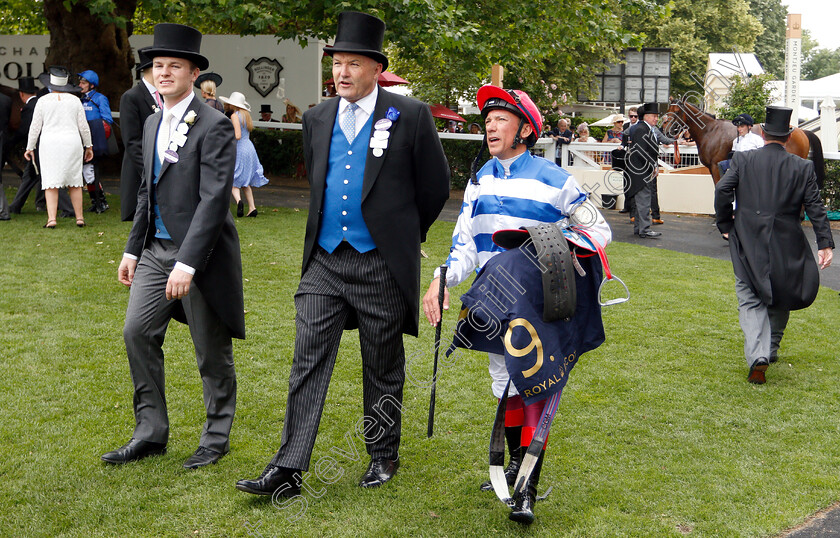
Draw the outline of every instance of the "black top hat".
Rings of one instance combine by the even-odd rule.
[[[640,118],[643,118],[645,114],[660,114],[660,107],[659,103],[651,102],[653,103],[646,103],[637,108],[637,112]]]
[[[735,117],[732,121],[733,124],[737,126],[742,125],[747,125],[752,126],[755,122],[751,115],[744,113]]]
[[[334,46],[325,46],[324,53],[331,55],[337,52],[355,53],[369,57],[382,64],[382,71],[386,70],[388,66],[388,59],[382,52],[385,27],[385,22],[374,16],[358,12],[347,11],[339,14],[337,31]]]
[[[194,84],[195,88],[200,88],[202,82],[206,80],[212,81],[215,85],[217,87],[221,86],[223,79],[219,74],[212,72],[206,72],[208,73],[203,73],[198,76]]]
[[[74,85],[69,83],[70,72],[64,66],[50,66],[47,72],[42,73],[37,77],[41,83],[52,91],[61,92],[81,92],[80,88]]]
[[[272,114],[273,112],[270,104],[261,104],[260,107],[260,114],[267,113]]]
[[[147,55],[147,53],[150,47],[145,47],[137,50],[139,61],[136,65],[136,69],[138,73],[139,73],[151,66],[153,62],[153,58]]]
[[[39,91],[35,85],[35,78],[27,76],[23,76],[18,79],[19,87],[19,91],[24,93],[31,94],[35,94]]]
[[[766,133],[775,136],[788,136],[795,128],[790,126],[790,120],[792,113],[792,109],[787,107],[769,106],[766,109],[766,122],[761,125],[762,130]]]
[[[193,62],[201,71],[209,68],[209,60],[204,56],[200,54],[200,49],[202,34],[196,29],[185,25],[170,23],[161,23],[154,26],[154,44],[146,49],[147,56],[152,59],[160,56],[182,58]]]

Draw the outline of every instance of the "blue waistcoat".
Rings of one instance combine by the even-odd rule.
[[[361,208],[363,179],[372,122],[372,114],[350,145],[341,129],[338,117],[334,123],[330,148],[329,162],[318,243],[327,252],[332,253],[343,240],[347,240],[358,252],[366,252],[377,248],[363,219]]]

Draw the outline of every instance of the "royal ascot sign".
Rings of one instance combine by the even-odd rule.
[[[246,69],[249,74],[248,83],[253,88],[264,98],[279,85],[279,74],[283,70],[283,66],[275,59],[270,59],[266,57],[261,57],[258,59],[253,59],[247,64]]]

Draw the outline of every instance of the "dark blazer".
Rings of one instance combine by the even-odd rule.
[[[5,157],[6,145],[9,139],[7,133],[11,116],[12,102],[11,98],[0,92],[0,152]],[[2,158],[0,158],[0,165],[5,164]]]
[[[819,271],[800,222],[800,209],[803,204],[812,223],[819,248],[834,247],[830,226],[821,200],[812,162],[786,152],[781,144],[769,144],[760,149],[734,153],[729,169],[715,188],[715,206],[718,229],[723,233],[729,233],[730,252],[736,276],[747,283],[765,304],[791,310],[805,308],[811,304],[817,295],[819,283]],[[737,211],[733,211],[732,202],[737,197]]]
[[[156,188],[158,204],[164,223],[179,251],[177,260],[196,269],[193,282],[229,329],[233,337],[244,338],[245,333],[240,244],[229,206],[236,155],[236,146],[233,127],[229,119],[194,97],[187,110],[196,111],[197,119],[187,133],[187,141],[178,151],[179,159],[176,163],[162,162],[158,185],[153,184],[153,159],[157,158],[156,151],[156,137],[162,114],[158,112],[148,117],[144,126],[143,146],[144,177],[138,192],[136,213],[125,251],[138,257],[155,234],[153,207],[149,193]]]
[[[646,122],[640,121],[631,129],[630,140],[625,160],[625,171],[630,179],[630,186],[625,195],[628,197],[633,196],[647,184],[658,162],[659,145],[654,132]]]
[[[20,121],[17,130],[12,135],[10,139],[10,144],[15,145],[21,142],[25,144],[27,142],[29,129],[31,124],[35,106],[38,98],[34,97],[24,104],[20,112]]]
[[[123,94],[120,100],[120,127],[124,148],[120,182],[121,212],[122,221],[132,220],[137,203],[137,195],[142,178],[143,166],[142,144],[143,140],[143,127],[148,116],[155,112],[156,103],[142,81]]]
[[[401,114],[390,128],[389,145],[382,157],[375,157],[368,147],[362,190],[362,215],[378,250],[403,293],[409,307],[402,329],[404,333],[418,335],[420,264],[420,243],[424,241],[428,230],[437,217],[449,195],[449,167],[436,131],[429,107],[420,101],[388,92],[380,88],[372,119],[373,123],[384,117],[389,107],[395,107]],[[307,221],[302,271],[306,271],[317,242],[326,183],[330,145],[339,99],[334,98],[306,111],[302,117],[304,158],[311,189],[309,216]]]

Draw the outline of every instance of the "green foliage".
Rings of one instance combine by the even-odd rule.
[[[803,80],[813,80],[828,76],[840,72],[840,47],[833,50],[822,48],[813,51],[802,65],[802,76]]]
[[[672,49],[671,81],[671,95],[682,96],[688,91],[702,91],[702,83],[707,67],[709,52],[752,51],[763,26],[751,12],[747,0],[657,0],[658,5],[670,7],[664,20],[658,20],[654,13],[642,13],[637,16],[624,18],[626,28],[647,35],[644,45],[648,47],[668,47]]]
[[[471,170],[472,164],[481,147],[481,141],[446,139],[442,139],[441,142],[449,164],[450,170],[450,184],[452,189],[461,190],[465,189],[471,177]],[[485,149],[484,156],[484,161],[489,160],[490,156]],[[479,166],[484,165],[483,161]]]
[[[823,202],[827,210],[832,211],[840,211],[840,161],[832,159],[825,160],[826,168],[826,175],[822,191]]]
[[[757,58],[766,72],[777,80],[784,78],[784,56],[787,10],[786,6],[782,5],[781,0],[749,0],[750,8],[750,14],[756,17],[763,27],[763,31],[757,35],[754,50]]]
[[[301,131],[297,130],[264,129],[255,128],[250,135],[266,174],[303,177],[305,173],[303,159],[302,140]]]
[[[728,95],[723,98],[722,104],[718,110],[718,116],[723,119],[733,119],[738,115],[744,113],[750,114],[757,124],[765,120],[765,108],[773,102],[771,97],[772,89],[769,84],[771,76],[766,74],[747,77],[746,79],[736,75],[732,77]]]
[[[43,11],[43,5],[42,1],[23,0],[7,0],[0,5],[0,34],[8,35],[25,34],[47,34],[48,32],[46,20]]]

